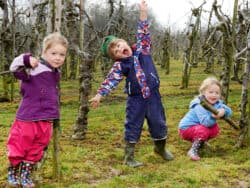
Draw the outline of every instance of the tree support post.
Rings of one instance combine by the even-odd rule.
[[[60,132],[60,123],[59,119],[55,119],[54,121],[53,119],[53,177],[58,180],[60,180],[61,176],[60,165],[59,166],[60,162],[60,146],[59,142]]]

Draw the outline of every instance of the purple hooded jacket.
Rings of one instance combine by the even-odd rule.
[[[22,99],[16,114],[16,119],[27,121],[31,121],[48,120],[55,119],[59,118],[59,97],[58,84],[60,76],[59,70],[53,68],[44,60],[40,58],[40,62],[36,68],[32,69],[29,61],[30,53],[26,53],[16,57],[10,66],[10,71],[14,73],[14,75],[17,79],[21,80],[21,91]]]

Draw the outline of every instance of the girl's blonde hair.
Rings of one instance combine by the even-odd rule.
[[[216,77],[211,77],[213,76],[209,77],[204,80],[203,81],[199,89],[199,93],[202,95],[208,87],[214,84],[218,86],[220,89],[221,90],[222,90],[222,86],[220,82],[221,81],[218,81]]]
[[[55,33],[52,33],[46,36],[43,41],[42,48],[42,54],[44,54],[45,53],[47,49],[52,48],[50,47],[54,44],[60,44],[66,48],[67,50],[68,46],[68,42],[66,38],[58,32],[53,32]]]

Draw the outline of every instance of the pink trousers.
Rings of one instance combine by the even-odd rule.
[[[44,153],[44,149],[48,146],[52,133],[52,123],[47,121],[42,121],[28,122],[17,120],[15,120],[12,125],[10,130],[9,137],[7,142],[8,158],[11,164],[16,165],[23,161],[34,163],[35,163],[41,159]]]
[[[179,133],[181,137],[185,140],[192,142],[198,139],[200,139],[204,141],[206,141],[212,138],[215,138],[219,133],[219,129],[218,124],[216,124],[211,127],[206,127],[202,125],[198,124],[190,127],[184,130],[179,129]]]

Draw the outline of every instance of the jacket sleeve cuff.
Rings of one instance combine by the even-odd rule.
[[[32,67],[29,60],[30,56],[32,56],[32,54],[31,53],[28,53],[24,54],[23,58],[24,66],[28,68],[32,68]]]

